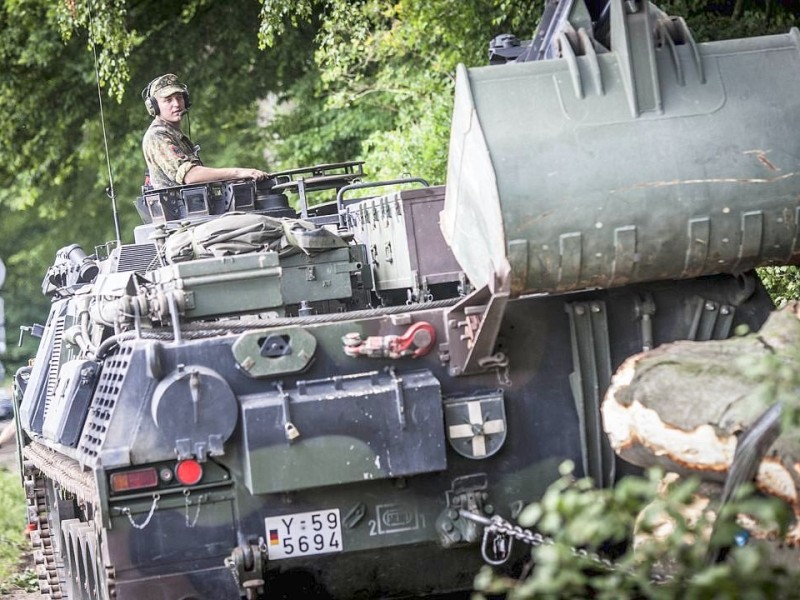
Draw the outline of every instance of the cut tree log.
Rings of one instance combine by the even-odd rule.
[[[752,364],[771,355],[777,356],[783,366],[800,371],[800,304],[794,303],[772,314],[759,332],[720,341],[683,341],[663,345],[653,350],[632,356],[623,363],[613,377],[602,406],[603,424],[612,447],[621,458],[643,467],[659,466],[682,475],[695,474],[707,480],[723,481],[734,456],[738,435],[769,407],[755,393],[761,383],[747,374],[745,360]],[[796,431],[782,433],[771,447],[759,466],[755,483],[761,491],[781,498],[791,505],[796,516],[800,517],[800,440]],[[800,540],[798,528],[792,534],[795,543]]]

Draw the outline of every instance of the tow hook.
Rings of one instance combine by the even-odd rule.
[[[481,540],[482,534],[482,525],[468,518],[462,518],[463,512],[467,512],[490,517],[494,514],[494,507],[488,503],[488,493],[484,491],[469,491],[457,494],[452,499],[449,506],[437,517],[435,525],[443,547],[448,548],[459,545],[475,543]]]
[[[436,340],[436,329],[429,323],[421,321],[412,325],[401,335],[370,336],[363,340],[359,332],[352,332],[345,335],[342,339],[344,353],[351,357],[387,358],[396,359],[407,357],[417,358],[425,355],[432,349]]]
[[[237,585],[248,600],[255,600],[264,594],[265,585],[264,574],[267,562],[267,547],[264,539],[259,536],[257,544],[242,544],[233,549],[231,555],[225,558],[224,564],[231,572]]]

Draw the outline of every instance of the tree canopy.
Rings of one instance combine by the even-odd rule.
[[[240,0],[225,3],[197,0],[178,3],[143,0],[7,0],[0,8],[0,59],[4,75],[0,82],[0,176],[0,253],[9,271],[4,291],[9,335],[14,338],[18,326],[46,318],[47,300],[39,293],[41,278],[58,248],[76,242],[88,250],[116,237],[108,189],[113,189],[119,211],[122,242],[131,241],[131,230],[138,220],[133,203],[143,181],[144,163],[139,143],[149,121],[139,93],[160,73],[175,72],[188,84],[193,103],[189,125],[191,138],[201,144],[203,160],[211,166],[250,166],[272,171],[310,164],[362,159],[369,177],[390,179],[406,173],[444,183],[455,68],[460,61],[468,65],[486,64],[488,41],[498,33],[511,32],[526,40],[533,34],[545,0]],[[669,13],[685,15],[701,39],[787,31],[798,13],[797,0],[732,0],[710,3],[700,0],[669,0],[658,4]],[[33,352],[32,344],[19,349],[11,348],[6,361],[12,369]]]

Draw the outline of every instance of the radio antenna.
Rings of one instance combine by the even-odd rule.
[[[98,61],[96,47],[96,43],[94,38],[93,19],[93,13],[91,7],[89,8],[90,26],[90,34],[94,59],[94,65],[99,102],[101,123],[109,181],[109,186],[107,192],[112,202],[112,208],[117,244],[121,243],[120,227],[111,164],[105,122],[101,88],[100,83]]]

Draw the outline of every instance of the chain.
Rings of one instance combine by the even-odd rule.
[[[497,515],[490,518],[463,509],[458,512],[463,517],[484,526],[484,534],[481,548],[482,556],[488,564],[497,565],[505,563],[509,556],[513,540],[518,540],[533,547],[555,544],[555,540],[551,537],[523,528],[508,521]],[[598,565],[607,571],[617,571],[632,574],[632,570],[608,559],[595,552],[590,552],[585,549],[572,547],[570,549],[573,555]],[[655,583],[662,583],[670,579],[667,575],[651,574],[651,580]],[[494,552],[495,558],[488,557],[488,551],[490,546]]]
[[[224,559],[224,565],[228,568],[232,575],[237,587],[241,588],[240,579],[238,569],[235,561],[230,555]]]
[[[131,511],[129,507],[122,507],[121,513],[126,516],[133,527],[140,530],[144,529],[149,523],[153,516],[159,500],[161,499],[159,494],[153,494],[153,501],[149,513],[144,521],[140,524],[135,522],[131,514]]]
[[[200,512],[201,505],[204,499],[202,495],[197,498],[196,510],[193,519],[190,519],[190,510],[191,502],[189,498],[191,491],[187,489],[183,491],[185,499],[185,524],[187,528],[195,528]]]

